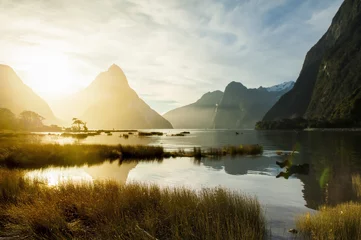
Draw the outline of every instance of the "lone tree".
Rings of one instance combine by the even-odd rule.
[[[86,125],[87,123],[77,118],[73,118],[72,121],[73,121],[72,126],[73,131],[80,131],[82,130],[81,126],[82,126],[84,131],[88,131],[88,129]]]

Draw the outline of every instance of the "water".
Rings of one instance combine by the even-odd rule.
[[[131,135],[127,141],[116,133],[111,136],[101,136],[89,137],[83,140],[64,139],[56,136],[46,136],[42,141],[64,143],[77,141],[84,144],[96,143],[111,144],[143,144],[164,146],[168,150],[183,148],[188,149],[195,146],[202,147],[218,147],[226,145],[257,144],[264,146],[264,156],[250,157],[225,157],[220,160],[204,159],[197,161],[187,158],[167,159],[160,163],[154,162],[131,163],[119,165],[117,161],[96,166],[75,168],[55,168],[28,172],[29,176],[42,176],[47,179],[50,185],[55,185],[62,181],[76,181],[83,180],[88,181],[111,178],[123,183],[137,182],[154,183],[164,187],[185,186],[196,190],[209,187],[222,187],[256,196],[263,205],[274,238],[288,238],[287,229],[295,227],[294,220],[299,213],[312,212],[324,204],[332,205],[355,199],[356,195],[352,189],[351,175],[361,173],[361,132],[327,132],[261,131],[245,130],[236,135],[234,130],[191,130],[191,134],[184,137],[173,137],[169,136],[140,138]],[[283,170],[275,163],[290,158],[294,164],[310,163],[310,171],[308,175],[294,175],[287,179],[275,177]],[[295,151],[292,156],[278,155],[278,151],[289,153]],[[181,130],[162,130],[169,134],[179,132]]]

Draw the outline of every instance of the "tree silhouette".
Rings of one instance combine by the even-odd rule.
[[[77,131],[81,131],[81,126],[83,126],[83,130],[86,131],[88,131],[88,129],[86,125],[87,123],[77,118],[73,118],[72,121],[74,122],[72,123],[73,127],[72,125],[73,130]]]
[[[16,129],[17,127],[17,121],[14,113],[13,113],[8,109],[4,108],[0,108],[0,129]]]
[[[45,118],[36,113],[32,111],[22,111],[19,116],[19,120],[20,126],[21,126],[25,129],[33,129],[40,128],[44,126],[43,121]]]

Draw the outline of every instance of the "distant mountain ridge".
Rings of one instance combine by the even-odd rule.
[[[282,84],[275,85],[271,87],[266,88],[267,91],[271,92],[287,90],[288,89],[292,89],[295,83],[294,81],[287,81],[289,82],[280,83]]]
[[[220,102],[224,92],[218,90],[213,92],[209,92],[205,94],[198,100],[194,103],[181,107],[175,109],[170,111],[162,116],[167,119],[172,124],[174,128],[187,129],[195,129],[212,128],[213,122],[216,112],[217,106]]]
[[[232,82],[226,87],[221,101],[217,109],[217,112],[214,120],[213,127],[218,129],[229,128],[249,128],[253,129],[255,125],[274,104],[278,101],[281,96],[291,90],[293,86],[293,82],[289,82],[266,88],[261,87],[256,89],[254,88],[249,89],[239,82]]]
[[[262,120],[266,121],[302,117],[308,119],[321,119],[328,122],[349,122],[350,126],[361,125],[361,23],[361,0],[345,0],[334,17],[331,25],[327,31],[317,43],[311,48],[307,54],[300,74],[293,89],[283,96],[267,113]]]
[[[254,128],[256,122],[260,120],[263,116],[281,96],[292,88],[295,83],[291,81],[266,88],[260,87],[257,89],[249,89],[239,82],[232,82],[228,84],[224,92],[219,91],[209,92],[205,94],[196,102],[170,111],[163,115],[168,120],[171,122],[174,128],[186,128],[190,129],[205,128]]]
[[[142,129],[161,128],[165,129],[172,128],[171,124],[145,103],[129,85],[126,77],[121,68],[113,64],[107,71],[100,73],[90,85],[86,88],[64,101],[66,105],[71,103],[71,108],[69,108],[69,117],[77,117],[86,122],[89,128],[104,129]]]
[[[29,87],[25,85],[15,72],[10,66],[0,64],[0,108],[6,108],[10,110],[16,114],[26,110],[32,111],[37,113],[44,117],[46,123],[57,124],[59,121],[54,115],[48,104],[40,97]]]

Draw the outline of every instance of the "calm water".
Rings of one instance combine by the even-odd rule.
[[[204,147],[218,147],[226,145],[253,144],[261,144],[265,150],[263,156],[251,157],[225,157],[220,160],[204,159],[197,161],[188,158],[168,159],[161,162],[145,163],[131,163],[119,165],[117,161],[96,166],[76,168],[54,168],[28,172],[29,176],[41,176],[47,179],[50,185],[56,185],[62,181],[92,181],[96,179],[114,179],[122,183],[136,182],[153,183],[166,187],[171,186],[184,186],[197,190],[203,188],[220,186],[252,195],[257,197],[263,205],[274,238],[288,238],[287,229],[294,227],[294,219],[299,213],[312,212],[323,204],[335,204],[355,199],[356,195],[352,189],[351,175],[361,173],[361,132],[301,132],[287,131],[283,132],[243,130],[237,136],[233,130],[191,130],[191,134],[184,137],[174,137],[168,136],[140,138],[132,136],[127,140],[119,137],[118,132],[111,136],[101,135],[78,141],[83,144],[97,143],[108,144],[137,144],[160,145],[169,150],[181,148]],[[294,175],[287,179],[275,177],[282,170],[274,162],[290,158],[294,164],[310,163],[310,171],[308,175]],[[45,136],[42,141],[49,142],[69,143],[76,141],[70,138],[62,138],[55,136]],[[292,157],[276,155],[278,149],[284,152],[297,151]],[[179,132],[181,130],[162,130],[169,134]]]

